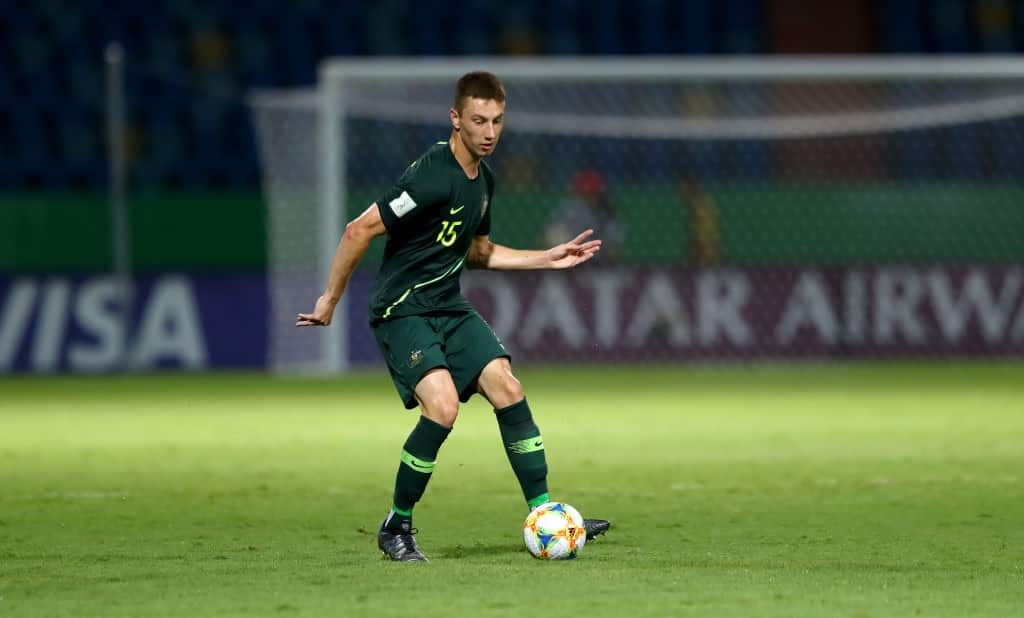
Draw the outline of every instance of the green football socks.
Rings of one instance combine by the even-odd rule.
[[[392,510],[397,517],[389,516],[386,526],[398,528],[402,521],[410,522],[413,508],[422,497],[435,466],[437,454],[441,446],[452,430],[425,417],[421,416],[405,443],[401,455],[401,459],[396,478],[393,506]]]
[[[502,409],[496,409],[495,413],[507,456],[522,489],[525,499],[531,509],[548,501],[547,473],[548,471],[543,442],[539,429],[534,422],[527,402],[524,398],[522,401]]]

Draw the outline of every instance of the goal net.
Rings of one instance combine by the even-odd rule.
[[[1024,63],[1016,59],[875,61],[858,59],[682,60],[391,60],[326,62],[316,90],[258,93],[252,97],[268,208],[269,358],[276,370],[340,370],[381,362],[366,322],[367,293],[383,246],[377,242],[354,277],[330,329],[296,330],[294,315],[313,306],[345,222],[374,202],[427,147],[448,137],[453,84],[467,70],[488,69],[502,77],[508,95],[505,131],[491,163],[497,176],[491,239],[517,248],[545,248],[591,226],[606,245],[584,268],[565,273],[465,273],[462,288],[489,321],[518,361],[637,362],[735,359],[1020,356],[1024,348]]]

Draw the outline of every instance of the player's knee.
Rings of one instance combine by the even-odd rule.
[[[518,379],[509,371],[501,377],[501,390],[507,403],[505,405],[511,405],[520,401],[524,398],[522,386]]]
[[[496,408],[503,408],[521,401],[524,397],[521,382],[511,373],[511,368],[506,361],[503,366],[499,365],[488,377],[486,391],[487,397]]]
[[[457,418],[459,410],[459,402],[457,397],[451,397],[443,396],[435,398],[428,402],[424,402],[424,414],[433,421],[445,427],[451,428],[454,424]]]

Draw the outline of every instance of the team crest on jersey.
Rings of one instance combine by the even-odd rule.
[[[489,204],[489,199],[487,195],[484,195],[483,200],[482,198],[481,212],[481,216],[482,216],[487,213],[486,212]]]
[[[414,368],[422,362],[423,358],[423,354],[421,350],[415,350],[410,353],[408,364],[410,368]]]

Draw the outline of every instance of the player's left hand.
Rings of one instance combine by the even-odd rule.
[[[591,229],[587,229],[571,241],[558,245],[547,250],[548,268],[553,269],[566,269],[575,267],[591,259],[601,247],[602,241],[598,239],[586,240],[595,232]]]

